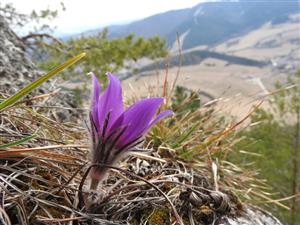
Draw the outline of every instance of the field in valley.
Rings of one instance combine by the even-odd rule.
[[[182,54],[198,50],[208,50],[235,56],[244,57],[251,59],[269,62],[269,66],[260,67],[232,64],[222,60],[210,58],[205,59],[196,65],[182,66],[178,72],[179,67],[173,67],[168,69],[168,77],[172,82],[179,73],[177,84],[192,90],[199,92],[204,102],[207,102],[213,99],[223,99],[218,103],[221,109],[225,112],[240,118],[247,114],[251,108],[251,106],[274,90],[274,83],[277,81],[285,82],[287,75],[292,75],[295,70],[300,67],[300,39],[299,32],[300,28],[298,22],[300,15],[293,15],[287,23],[275,24],[268,23],[253,31],[219,44],[210,49],[206,46],[201,46],[191,49],[183,51]],[[124,87],[129,97],[136,92],[145,94],[148,93],[148,89],[155,88],[160,81],[160,87],[167,71],[163,68],[162,70],[150,71],[135,75],[124,81]],[[172,52],[176,53],[176,48],[173,47]],[[134,87],[134,91],[129,86]],[[262,104],[267,106],[267,103]]]
[[[214,99],[220,99],[218,104],[223,112],[236,116],[240,118],[247,114],[253,104],[273,90],[273,85],[276,80],[283,80],[284,75],[279,74],[275,75],[269,67],[264,68],[236,65],[227,65],[227,63],[223,61],[214,59],[207,59],[198,65],[186,66],[179,68],[174,67],[167,70],[160,70],[148,72],[142,76],[138,75],[133,76],[123,82],[125,91],[128,96],[133,96],[137,93],[144,95],[147,95],[151,89],[157,89],[157,86],[162,87],[164,79],[167,72],[169,83],[173,82],[178,74],[177,84],[191,90],[199,92],[202,100],[208,102]]]

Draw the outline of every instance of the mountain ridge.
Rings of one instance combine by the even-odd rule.
[[[262,2],[241,0],[237,2],[230,2],[226,1],[218,2],[206,2],[198,4],[191,8],[168,11],[164,13],[160,13],[131,23],[126,25],[112,26],[108,27],[110,38],[121,37],[132,33],[138,36],[147,37],[158,35],[166,39],[170,47],[176,40],[176,33],[182,34],[188,32],[182,44],[182,49],[187,49],[202,45],[212,46],[216,44],[227,40],[230,38],[255,29],[270,21],[275,24],[287,21],[290,14],[299,13],[299,2],[295,0],[283,2],[273,1],[266,1]]]

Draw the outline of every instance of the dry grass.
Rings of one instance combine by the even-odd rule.
[[[175,116],[156,125],[149,134],[142,145],[135,149],[118,165],[110,168],[109,176],[102,184],[97,193],[91,193],[87,188],[89,183],[88,172],[91,167],[89,159],[89,141],[82,120],[86,114],[79,110],[80,119],[66,123],[57,122],[53,116],[55,108],[47,108],[36,107],[30,102],[19,104],[0,113],[1,125],[0,129],[1,147],[5,144],[12,145],[0,150],[0,197],[4,200],[1,206],[2,224],[78,224],[192,224],[208,224],[218,220],[222,215],[235,216],[243,212],[243,202],[253,202],[259,200],[270,200],[268,190],[264,182],[256,178],[256,172],[247,171],[227,161],[231,148],[238,140],[234,135],[236,128],[243,120],[235,123],[219,115],[212,105],[207,104],[201,107],[190,107],[198,99],[193,93],[178,101],[173,91],[174,84],[166,76],[162,90],[167,103],[164,107],[174,109]],[[54,96],[46,95],[32,100],[37,102],[42,98],[50,98]]]

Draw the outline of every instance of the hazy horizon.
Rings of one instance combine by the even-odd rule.
[[[107,26],[124,24],[160,13],[166,12],[166,11],[192,7],[206,0],[162,0],[158,2],[149,0],[143,1],[134,0],[122,1],[114,0],[102,2],[93,0],[86,0],[84,6],[81,1],[76,2],[69,0],[62,1],[66,7],[66,11],[59,10],[59,15],[51,24],[56,27],[54,34],[60,36],[65,36]],[[52,9],[61,9],[60,0],[52,0],[51,2],[43,0],[30,0],[26,1],[18,0],[3,0],[2,3],[12,3],[17,10],[23,13],[29,13],[33,10],[39,10],[48,8]]]

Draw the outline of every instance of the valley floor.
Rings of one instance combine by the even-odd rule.
[[[236,65],[232,64],[228,65],[224,61],[213,59],[207,59],[201,63],[202,64],[182,67],[179,72],[177,68],[170,68],[168,71],[168,79],[171,83],[179,73],[177,83],[177,84],[191,90],[199,92],[203,102],[208,102],[219,98],[218,106],[225,113],[241,118],[247,114],[253,105],[257,104],[259,100],[266,96],[275,89],[274,84],[277,80],[282,81],[285,79],[286,75],[273,72],[270,67],[261,68],[255,67]],[[162,87],[165,75],[166,75],[166,70],[161,70],[157,71],[153,71],[146,74],[133,76],[125,80],[123,86],[128,97],[136,95],[146,95],[150,92],[154,92],[158,85]],[[268,103],[264,103],[265,107]]]

